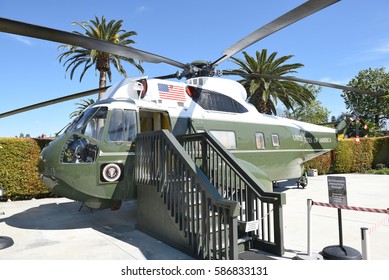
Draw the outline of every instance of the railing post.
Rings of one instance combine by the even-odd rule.
[[[284,254],[284,250],[283,225],[283,217],[282,204],[279,198],[273,204],[273,209],[274,213],[273,217],[274,221],[274,235],[276,247],[277,254],[281,256]]]
[[[201,139],[201,150],[202,162],[201,164],[203,173],[208,175],[209,174],[208,170],[207,151],[207,143],[205,138],[203,136]]]
[[[229,252],[230,254],[229,258],[232,260],[238,260],[238,242],[237,244],[238,238],[238,228],[237,217],[235,216],[231,217],[230,216],[229,238],[230,248]]]

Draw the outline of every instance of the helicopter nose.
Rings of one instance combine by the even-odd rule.
[[[42,150],[40,155],[41,159],[40,166],[40,177],[46,187],[52,191],[57,195],[63,196],[67,197],[72,198],[72,189],[66,180],[69,176],[69,175],[64,168],[63,164],[61,164],[60,159],[63,152],[63,147],[66,142],[67,138],[63,136],[60,136],[52,141],[51,143]]]
[[[41,152],[39,158],[40,156],[40,164],[39,166],[40,170],[39,170],[41,174],[47,170],[47,155],[45,151],[46,151],[46,148],[44,148]]]
[[[55,179],[59,162],[58,156],[61,154],[63,142],[66,141],[60,137],[55,139],[42,149],[40,156],[39,171],[41,179],[45,182],[46,181],[44,178],[48,178]]]
[[[39,158],[39,169],[40,175],[42,178],[42,173],[44,172],[47,160],[46,159],[44,156],[43,152],[45,148],[41,151]]]
[[[57,185],[57,181],[55,177],[53,175],[55,174],[54,169],[50,162],[47,151],[47,147],[42,150],[42,151],[40,155],[40,162],[39,166],[40,178],[43,182],[49,189],[53,189],[54,186]]]

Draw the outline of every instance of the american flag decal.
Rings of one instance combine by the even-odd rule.
[[[164,84],[159,83],[158,86],[159,95],[160,99],[172,100],[177,101],[185,102],[186,101],[185,90],[184,92],[184,87],[180,86]]]

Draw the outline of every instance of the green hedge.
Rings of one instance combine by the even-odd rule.
[[[334,155],[333,151],[326,153],[315,158],[309,161],[304,164],[306,170],[309,169],[316,169],[318,170],[318,174],[326,174],[330,173],[331,166],[333,161],[333,155]]]
[[[4,190],[4,199],[18,200],[23,199],[50,197],[54,195],[45,187],[39,176],[38,166],[40,161],[39,156],[41,149],[51,140],[45,139],[17,138],[0,138],[0,188]]]
[[[385,168],[389,168],[389,137],[379,137],[381,138],[376,138],[375,147],[376,152],[375,153],[372,164],[374,168],[376,168],[378,164],[384,164]]]
[[[334,151],[325,154],[307,162],[304,167],[307,169],[317,169],[319,174],[338,173],[363,173],[368,170],[376,168],[379,165],[389,167],[389,137],[377,137],[375,138],[361,138],[359,146],[356,144],[355,139],[348,139],[342,140]]]

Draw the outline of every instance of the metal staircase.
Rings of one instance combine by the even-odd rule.
[[[207,133],[184,135],[176,138],[167,130],[152,132],[138,134],[135,145],[135,181],[137,185],[138,209],[138,227],[142,230],[179,249],[197,258],[204,259],[238,259],[240,252],[251,249],[260,249],[280,256],[284,254],[282,228],[282,210],[283,198],[281,193],[266,193],[262,191],[255,178],[241,166],[234,156],[222,147],[217,140]]]

